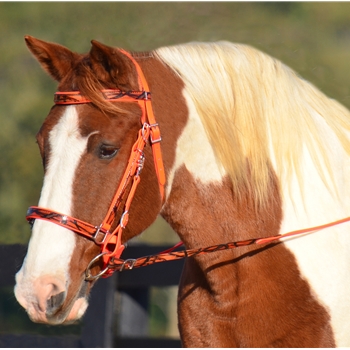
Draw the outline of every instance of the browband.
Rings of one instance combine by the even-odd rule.
[[[111,102],[135,102],[139,100],[151,100],[151,93],[147,91],[122,91],[118,89],[105,89],[100,91],[102,95],[105,100]],[[92,101],[83,96],[80,91],[71,91],[69,92],[56,92],[54,95],[54,103],[60,105],[83,104],[87,103],[91,103]]]

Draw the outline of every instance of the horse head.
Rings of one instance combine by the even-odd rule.
[[[94,103],[55,103],[36,136],[44,167],[44,180],[38,207],[49,210],[44,220],[32,220],[32,235],[25,260],[21,269],[16,276],[15,294],[19,302],[26,309],[32,321],[54,324],[73,322],[82,316],[88,305],[87,297],[94,281],[86,280],[85,271],[90,262],[100,253],[100,246],[95,242],[75,233],[61,222],[57,225],[49,219],[51,213],[62,213],[78,226],[74,218],[98,228],[103,221],[127,166],[131,150],[141,129],[143,112],[136,100],[124,102],[106,101],[100,90],[127,92],[140,90],[139,75],[131,56],[93,40],[90,52],[85,55],[77,54],[62,46],[42,41],[28,36],[26,42],[29,49],[42,66],[58,83],[58,96],[62,97],[62,92],[79,93]],[[156,172],[152,162],[146,163],[142,170],[142,179],[129,212],[133,218],[120,237],[120,245],[145,229],[155,220],[160,210],[162,202]],[[117,218],[125,204],[126,198],[119,198],[120,206],[112,208],[113,218],[108,224],[111,232],[119,225]],[[101,261],[97,260],[90,269],[98,274],[102,268]],[[146,147],[143,156],[152,158],[152,151]],[[128,191],[130,186],[127,182],[123,191]]]

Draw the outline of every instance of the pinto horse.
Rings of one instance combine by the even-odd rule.
[[[32,225],[32,235],[23,266],[16,276],[15,296],[34,322],[65,324],[78,320],[87,308],[89,291],[98,277],[107,277],[115,271],[126,242],[146,229],[160,215],[172,226],[188,249],[245,241],[259,237],[262,244],[235,244],[236,248],[187,257],[179,286],[178,305],[179,328],[183,347],[319,347],[350,346],[350,225],[348,221],[350,202],[350,112],[339,103],[327,97],[279,61],[248,46],[228,43],[194,43],[162,48],[146,53],[131,53],[93,41],[89,54],[77,54],[62,46],[26,36],[27,46],[46,71],[59,83],[54,105],[36,137],[44,165],[44,182],[38,207],[30,207],[27,216]],[[121,267],[132,268],[135,261],[129,261]],[[272,242],[268,237],[281,237]],[[286,236],[296,230],[298,235]]]

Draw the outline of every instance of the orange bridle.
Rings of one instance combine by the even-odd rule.
[[[57,224],[92,240],[97,244],[101,246],[101,253],[90,262],[86,273],[88,279],[95,279],[101,276],[109,276],[113,271],[108,267],[114,259],[119,259],[124,249],[122,242],[122,233],[128,222],[130,206],[134,197],[135,192],[140,181],[140,174],[142,170],[144,162],[144,148],[148,141],[151,143],[156,173],[157,175],[161,200],[164,200],[165,173],[164,169],[160,144],[161,139],[160,130],[154,116],[148,84],[140,67],[131,55],[123,50],[119,50],[124,54],[133,62],[138,74],[139,91],[125,92],[113,89],[105,90],[101,91],[103,96],[106,101],[115,102],[134,102],[138,103],[142,111],[141,120],[141,128],[138,133],[138,137],[132,148],[126,169],[121,180],[104,219],[100,225],[96,226],[73,217],[49,209],[33,206],[29,208],[26,217],[28,221],[32,222],[36,219],[46,220]],[[83,104],[92,102],[78,91],[70,92],[56,92],[54,102],[59,105]],[[131,187],[127,195],[121,217],[119,223],[116,228],[110,231],[116,219],[116,215],[125,196],[126,190],[131,182]],[[89,268],[102,257],[103,265],[102,271],[96,276],[89,276]]]

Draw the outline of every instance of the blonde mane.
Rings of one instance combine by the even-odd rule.
[[[350,130],[350,112],[337,102],[328,98],[309,83],[297,76],[294,71],[277,60],[249,46],[224,42],[218,43],[193,43],[171,47],[166,47],[155,50],[158,57],[178,74],[185,83],[185,88],[193,100],[200,116],[216,156],[231,178],[234,189],[238,195],[244,190],[249,189],[257,203],[265,203],[268,198],[268,194],[272,165],[273,163],[279,179],[288,177],[292,170],[296,172],[299,181],[302,182],[299,160],[304,146],[308,149],[325,183],[327,178],[332,179],[332,174],[324,143],[323,136],[320,132],[315,114],[320,115],[338,137],[346,152],[350,155],[350,142],[346,135]]]

